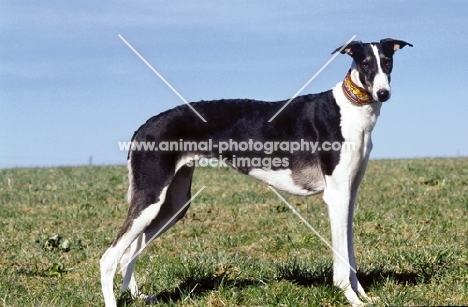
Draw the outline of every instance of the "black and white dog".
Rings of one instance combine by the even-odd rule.
[[[195,146],[177,150],[130,150],[128,155],[129,189],[128,194],[129,210],[116,239],[100,260],[102,289],[106,307],[117,306],[113,290],[113,279],[118,264],[122,265],[123,279],[122,291],[129,288],[134,296],[140,295],[133,274],[137,254],[156,234],[166,231],[162,228],[191,198],[191,184],[195,159],[212,158],[222,159],[241,172],[263,181],[280,190],[293,194],[306,196],[324,192],[323,198],[328,207],[334,255],[333,274],[333,283],[342,289],[348,301],[354,306],[364,305],[361,299],[371,301],[357,279],[352,230],[354,209],[358,188],[365,172],[372,147],[371,134],[380,112],[381,105],[390,98],[390,74],[392,70],[394,52],[410,44],[401,40],[384,39],[377,43],[365,43],[354,41],[335,50],[350,55],[353,59],[351,67],[343,82],[338,83],[334,88],[323,93],[298,96],[273,119],[269,121],[287,101],[268,102],[243,99],[190,103],[208,122],[203,122],[186,104],[152,117],[136,131],[132,139],[133,144],[144,142],[158,143],[207,142],[211,144],[248,144],[260,147],[266,143],[277,145],[273,151],[257,150],[251,147],[230,146],[223,148],[222,157],[217,156],[220,152],[216,145],[200,149]],[[285,141],[296,144],[318,144],[318,150],[279,150]],[[336,145],[334,150],[325,150],[324,144],[345,144],[353,144],[352,149]],[[168,224],[167,229],[184,216],[186,208]],[[248,161],[269,161],[268,166],[244,162]],[[243,163],[238,163],[240,157]]]

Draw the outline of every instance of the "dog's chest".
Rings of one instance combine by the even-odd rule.
[[[351,103],[345,96],[342,91],[341,82],[333,90],[333,94],[337,104],[340,108],[341,121],[340,126],[343,137],[347,142],[358,143],[355,145],[363,146],[362,141],[368,137],[370,140],[370,135],[376,125],[377,119],[380,113],[381,103],[377,102],[362,106],[357,106]]]

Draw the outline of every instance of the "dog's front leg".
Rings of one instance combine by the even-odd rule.
[[[360,306],[365,305],[356,294],[362,290],[356,276],[356,266],[354,254],[353,237],[353,232],[352,227],[353,223],[354,201],[351,184],[349,178],[336,178],[331,176],[326,178],[326,187],[323,197],[328,207],[332,239],[333,253],[333,281],[334,285],[342,289],[347,299],[352,306]]]

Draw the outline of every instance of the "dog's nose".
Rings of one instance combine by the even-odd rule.
[[[382,89],[377,92],[377,95],[380,102],[384,102],[388,100],[390,96],[390,92],[389,91],[385,89]]]

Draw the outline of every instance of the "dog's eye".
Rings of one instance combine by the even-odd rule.
[[[366,62],[363,62],[362,65],[363,69],[367,70],[368,69],[370,68],[370,64]]]
[[[389,59],[384,59],[383,64],[385,65],[383,66],[390,67],[392,65],[392,61]]]

